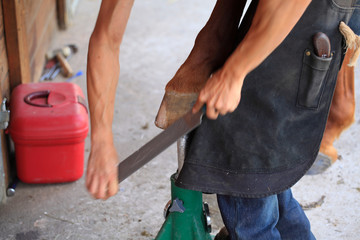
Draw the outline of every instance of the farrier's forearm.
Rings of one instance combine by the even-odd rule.
[[[90,39],[88,55],[87,78],[88,97],[90,114],[92,131],[92,140],[98,139],[99,141],[110,140],[112,124],[114,104],[117,83],[119,76],[119,56],[120,46],[133,2],[133,0],[106,0],[102,2],[95,28]],[[103,139],[105,137],[108,139]]]
[[[89,105],[91,124],[91,128],[92,140],[97,139],[101,141],[105,139],[99,139],[98,133],[111,134],[112,124],[115,93],[119,75],[119,51],[115,51],[109,48],[106,44],[100,43],[97,40],[91,39],[89,47],[87,73],[87,88]]]
[[[251,26],[245,37],[227,61],[224,67],[232,71],[231,75],[235,76],[236,79],[243,80],[247,74],[255,68],[282,42],[292,29],[300,18],[312,0],[289,0],[285,1],[281,0],[274,0],[270,1],[266,0],[260,0]]]

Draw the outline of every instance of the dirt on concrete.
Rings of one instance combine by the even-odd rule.
[[[118,194],[106,201],[92,199],[85,189],[84,176],[76,182],[59,184],[19,184],[14,197],[8,199],[7,203],[0,206],[0,240],[25,239],[119,239],[130,240],[153,239],[164,221],[163,210],[170,197],[170,176],[177,170],[177,153],[175,144],[122,183]],[[190,0],[154,0],[152,1],[136,1],[128,25],[121,49],[121,68],[120,79],[117,89],[113,129],[119,159],[124,159],[161,131],[153,123],[164,93],[165,86],[188,55],[193,45],[195,37],[207,20],[216,1]],[[358,145],[360,121],[358,119],[360,108],[356,106],[356,122],[346,131],[336,143],[341,158],[327,171],[320,175],[304,177],[293,189],[294,195],[303,206],[308,206],[307,214],[311,222],[313,231],[317,239],[332,240],[344,239],[349,240],[358,239],[360,234],[360,180],[359,176],[360,168],[359,160],[360,150]],[[53,41],[52,49],[71,43],[79,45],[79,52],[69,61],[75,72],[80,71],[86,72],[86,60],[88,40],[96,20],[100,2],[93,0],[80,0],[73,23],[68,30],[60,32]],[[209,203],[213,221],[213,234],[223,226],[214,195],[204,195],[204,199]],[[73,79],[73,82],[81,86],[86,95],[86,74]],[[85,141],[85,167],[90,147],[89,136]],[[358,64],[356,79],[360,77]],[[55,81],[65,81],[66,79],[59,77]],[[357,79],[356,90],[360,87]],[[358,100],[360,91],[356,91]]]

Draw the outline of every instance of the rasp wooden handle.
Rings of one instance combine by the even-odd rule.
[[[69,77],[73,76],[73,71],[70,65],[63,55],[61,54],[63,53],[59,52],[56,55],[57,60],[58,60],[63,71],[64,76],[68,78]]]

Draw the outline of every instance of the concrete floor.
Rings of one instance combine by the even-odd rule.
[[[0,207],[0,239],[27,239],[123,239],[153,239],[163,223],[163,209],[170,197],[170,186],[169,177],[177,168],[176,146],[173,145],[151,162],[122,183],[119,194],[106,201],[93,200],[86,191],[84,184],[84,176],[78,181],[71,183],[41,185],[19,184],[14,197],[8,199],[7,203]],[[152,1],[136,1],[132,13],[121,50],[121,72],[117,93],[113,129],[120,160],[123,159],[160,132],[153,123],[164,92],[165,84],[169,81],[192,48],[195,37],[208,18],[215,1],[189,0],[154,0]],[[302,205],[310,205],[325,196],[323,205],[306,211],[317,239],[336,240],[341,239],[348,240],[359,239],[360,231],[360,183],[359,174],[360,170],[358,141],[360,108],[356,107],[356,122],[341,137],[336,143],[341,158],[324,174],[316,176],[305,176],[293,189],[294,194]],[[94,26],[100,2],[93,0],[81,0],[72,26],[67,30],[58,34],[52,45],[53,49],[71,43],[77,44],[81,50],[70,61],[74,71],[86,71],[86,59],[88,39]],[[213,216],[213,228],[216,233],[222,224],[214,195],[205,195],[205,199],[210,203],[210,210]],[[86,78],[84,74],[72,81],[80,85],[86,95]],[[89,138],[86,138],[86,160],[89,152]],[[357,99],[360,99],[360,91],[357,91]],[[356,78],[360,76],[358,66]],[[55,81],[65,81],[60,77]],[[357,80],[356,89],[360,87]]]

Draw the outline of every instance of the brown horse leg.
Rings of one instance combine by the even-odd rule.
[[[190,110],[197,98],[198,94],[212,73],[222,65],[236,46],[237,42],[238,26],[246,1],[232,0],[218,0],[208,22],[196,37],[195,44],[190,54],[184,63],[176,73],[174,77],[170,80],[165,89],[165,95],[162,101],[155,123],[159,128],[166,128],[176,120]]]

